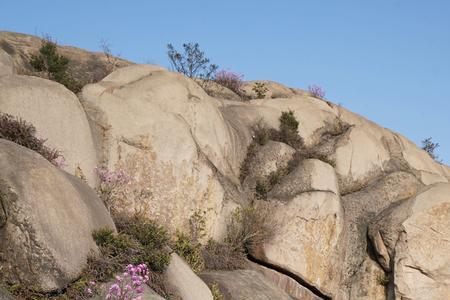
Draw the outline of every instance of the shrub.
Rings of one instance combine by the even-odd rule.
[[[100,42],[100,47],[106,59],[106,72],[105,76],[113,72],[116,68],[118,63],[118,59],[117,57],[113,55],[111,50],[110,45],[107,40],[102,39]]]
[[[266,241],[272,237],[276,229],[276,225],[270,218],[270,212],[267,208],[267,206],[259,205],[255,203],[247,207],[238,209],[234,212],[230,222],[227,227],[227,235],[225,241],[227,243],[236,251],[242,251],[251,252]]]
[[[173,250],[184,259],[190,266],[195,273],[199,273],[204,270],[204,262],[202,254],[202,248],[201,244],[192,240],[192,238],[185,234],[181,233],[177,233],[176,240],[173,246]]]
[[[252,89],[256,94],[257,99],[265,98],[267,92],[269,91],[265,84],[266,83],[260,82],[255,82],[255,83],[252,88]]]
[[[46,77],[62,84],[75,93],[77,93],[81,88],[80,84],[74,80],[68,72],[69,59],[64,56],[59,54],[57,48],[57,44],[50,37],[46,37],[43,41],[38,53],[31,56],[30,63],[33,68],[37,71],[42,72],[46,75]]]
[[[326,94],[322,87],[321,87],[317,85],[310,85],[308,88],[308,90],[311,96],[312,96],[319,99],[325,99],[325,94]]]
[[[377,277],[377,281],[379,285],[386,286],[388,285],[390,280],[389,277],[389,276],[382,274],[384,275],[378,275]]]
[[[203,250],[203,258],[206,270],[229,270],[244,269],[246,264],[245,255],[244,251],[240,247],[236,249],[228,243],[221,243],[211,240],[210,240]]]
[[[12,116],[8,114],[0,113],[0,138],[8,140],[30,149],[37,152],[53,164],[59,167],[63,167],[64,158],[59,150],[50,148],[45,145],[46,139],[41,139],[36,137],[36,128],[31,124],[20,118]]]
[[[270,189],[266,180],[264,179],[259,179],[256,181],[255,190],[255,197],[260,200],[266,200],[267,198],[267,193],[268,193]]]
[[[204,268],[204,262],[202,254],[202,246],[200,240],[205,236],[206,216],[206,211],[197,210],[189,219],[190,231],[189,235],[179,232],[177,233],[175,241],[173,244],[173,248],[177,254],[184,258],[186,261],[196,273],[200,273]]]
[[[243,75],[239,74],[229,71],[222,70],[216,73],[214,81],[219,84],[229,89],[234,92],[238,95],[242,97],[243,94],[242,87],[244,83],[243,79]]]
[[[259,144],[260,145],[265,145],[271,138],[271,132],[270,130],[265,123],[261,120],[252,126],[253,136],[253,140]]]
[[[247,154],[240,167],[240,173],[239,178],[241,183],[243,183],[246,177],[249,175],[250,171],[250,165],[253,158],[256,154],[258,146],[257,143],[253,142],[248,146],[247,150]]]
[[[107,168],[103,166],[95,167],[94,171],[100,181],[97,191],[101,200],[102,200],[106,207],[110,212],[115,210],[118,202],[124,197],[125,197],[124,192],[126,192],[125,187],[132,182],[132,178],[124,170],[120,169],[112,171]]]
[[[301,146],[301,139],[298,133],[298,129],[299,123],[296,118],[293,111],[289,110],[289,111],[282,112],[282,114],[279,119],[280,123],[279,133],[279,137],[281,141],[297,149]]]
[[[422,141],[422,149],[426,151],[433,160],[439,161],[439,157],[438,156],[435,152],[436,149],[440,146],[439,143],[435,143],[433,142],[431,137],[427,138]]]
[[[199,78],[205,80],[209,80],[213,79],[218,66],[214,64],[210,64],[210,60],[206,58],[204,52],[200,50],[199,43],[185,43],[182,45],[185,53],[180,53],[174,48],[172,44],[167,45],[168,50],[167,53],[171,64],[174,70],[185,75],[190,78]]]

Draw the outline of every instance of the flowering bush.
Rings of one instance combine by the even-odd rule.
[[[217,72],[214,80],[219,84],[231,90],[240,96],[242,95],[242,87],[244,83],[243,79],[244,75],[233,72],[224,70],[220,70],[222,71]]]
[[[149,280],[149,271],[146,265],[142,263],[137,266],[130,264],[126,267],[123,274],[116,276],[115,281],[109,288],[105,299],[124,300],[140,300],[144,291],[144,286]]]
[[[314,97],[317,98],[321,99],[325,99],[325,90],[321,87],[317,85],[310,85],[308,88],[309,93]]]
[[[100,184],[98,190],[100,197],[109,211],[111,208],[121,195],[123,191],[123,188],[132,182],[132,177],[128,175],[125,171],[121,169],[112,171],[105,167],[101,166],[94,169],[94,171],[97,175],[100,180]]]

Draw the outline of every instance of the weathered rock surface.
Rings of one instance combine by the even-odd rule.
[[[6,291],[1,288],[0,289],[0,300],[14,300],[14,298]]]
[[[36,127],[38,136],[47,139],[46,145],[60,150],[65,158],[67,165],[64,169],[73,175],[79,166],[90,185],[94,187],[95,179],[94,169],[98,164],[96,150],[87,117],[77,97],[63,86],[52,81],[36,77],[13,75],[0,77],[0,111],[19,117],[31,123]]]
[[[238,270],[234,271],[223,271],[205,272],[200,275],[205,282],[210,285],[216,283],[218,286],[225,300],[238,300],[242,299],[263,300],[271,300],[275,299],[280,300],[294,300],[288,294],[271,282],[260,273],[252,270]]]
[[[339,195],[338,181],[334,170],[332,166],[317,159],[306,159],[301,161],[299,165],[295,169],[282,179],[282,181],[273,188],[269,194],[269,197],[280,199],[288,199],[294,196],[302,193],[318,191],[329,192]]]
[[[186,228],[190,216],[199,209],[207,211],[207,232],[213,235],[221,228],[216,220],[226,205],[224,188],[219,181],[225,177],[236,184],[238,181],[239,163],[236,157],[240,150],[239,143],[233,129],[224,120],[218,108],[219,103],[210,97],[193,81],[175,73],[169,72],[159,67],[147,65],[137,65],[120,69],[96,84],[86,86],[82,92],[83,105],[96,129],[101,159],[111,169],[122,168],[137,179],[140,186],[148,189],[148,196],[123,205],[131,208],[142,209],[172,230]]]
[[[254,98],[258,97],[253,88],[256,82],[264,83],[264,84],[268,91],[265,94],[265,98],[286,98],[293,97],[297,95],[306,95],[307,93],[301,90],[297,89],[293,89],[285,86],[279,83],[273,81],[263,80],[258,81],[249,81],[245,82],[242,88],[244,93],[250,98]]]
[[[123,204],[124,209],[143,210],[173,231],[188,229],[189,217],[198,211],[205,211],[207,237],[219,239],[223,236],[230,215],[235,208],[250,201],[253,193],[248,193],[256,179],[285,167],[292,157],[300,158],[299,165],[272,187],[268,195],[268,204],[279,227],[275,236],[253,254],[261,260],[298,277],[334,299],[382,299],[393,296],[415,299],[431,297],[439,299],[448,292],[448,246],[447,184],[450,180],[450,168],[432,160],[428,154],[402,136],[329,102],[312,97],[306,92],[289,88],[273,82],[263,81],[269,89],[265,98],[242,102],[228,89],[214,98],[207,95],[194,81],[156,66],[136,65],[118,69],[98,83],[85,86],[81,94],[82,108],[74,95],[60,85],[43,79],[10,75],[11,71],[29,72],[28,58],[40,48],[40,39],[30,36],[0,32],[0,46],[8,55],[0,51],[0,111],[20,116],[33,124],[51,146],[61,149],[69,163],[68,171],[73,173],[78,163],[92,187],[95,181],[91,170],[100,162],[111,169],[123,169],[136,180]],[[278,129],[280,114],[291,109],[299,122],[299,134],[304,144],[298,152],[285,144],[272,141],[257,150],[243,186],[239,182],[240,168],[252,139],[251,127],[261,120],[271,128]],[[85,82],[91,82],[104,73],[105,58],[76,48],[60,47],[61,53],[74,61],[70,71]],[[55,189],[53,177],[43,175],[39,184]],[[244,88],[247,96],[256,97],[249,81]],[[14,185],[34,177],[21,173]],[[0,209],[1,224],[6,224],[6,214]],[[231,278],[229,286],[240,285]],[[380,285],[389,278],[388,286]],[[85,111],[91,125],[86,122]]]
[[[13,63],[12,59],[4,50],[0,49],[0,76],[13,74]]]
[[[380,237],[374,248],[380,261],[388,266],[388,270],[394,274],[390,284],[393,286],[396,299],[447,299],[450,294],[450,285],[449,281],[450,275],[450,229],[450,184],[442,183],[437,183],[426,188],[413,198],[404,201],[398,205],[390,207],[383,212],[374,223],[369,231],[372,241]]]
[[[99,81],[112,70],[132,64],[125,60],[115,57],[108,59],[104,53],[87,51],[76,47],[58,45],[58,53],[69,59],[69,73],[78,81],[83,84]],[[37,53],[42,44],[42,39],[38,37],[30,35],[4,31],[0,31],[0,49],[2,49],[12,57],[15,69],[18,74],[24,74],[29,75],[35,71],[29,62],[32,55]]]
[[[91,251],[97,249],[92,237],[92,231],[102,227],[115,228],[112,220],[104,206],[92,189],[78,179],[55,167],[45,159],[33,151],[6,140],[0,140],[0,197],[1,203],[0,226],[0,239],[1,267],[3,275],[12,280],[18,280],[21,284],[45,291],[60,289],[79,276],[86,263],[87,257]]]
[[[275,172],[282,168],[286,168],[289,162],[293,157],[295,150],[290,146],[281,142],[269,141],[264,145],[260,147],[252,159],[250,163],[248,178],[264,178],[270,175],[270,173]]]
[[[248,262],[248,269],[256,271],[262,274],[273,283],[284,291],[294,299],[305,300],[321,300],[324,299],[320,297],[311,292],[310,290],[300,284],[292,278],[276,271],[268,268],[256,263]]]
[[[212,300],[213,298],[211,291],[208,287],[190,268],[185,261],[176,254],[172,252],[170,263],[164,274],[167,281],[170,285],[183,300]]]
[[[336,267],[336,249],[339,237],[343,228],[343,214],[338,195],[331,192],[307,192],[296,196],[288,202],[272,202],[270,211],[273,211],[273,219],[277,223],[275,236],[263,246],[261,250],[254,254],[259,259],[288,271],[298,276],[314,286],[319,287],[324,294],[331,294],[333,290],[333,281],[338,271]]]

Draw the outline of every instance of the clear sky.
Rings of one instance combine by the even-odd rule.
[[[120,1],[87,0],[67,1],[0,0],[0,29],[38,35],[49,34],[60,43],[98,51],[101,39],[108,39],[113,53],[139,63],[145,62],[168,66],[166,44],[170,42],[179,47],[184,42],[198,42],[209,58],[220,67],[244,74],[246,79],[269,79],[294,87],[305,88],[311,84],[319,84],[326,90],[328,99],[402,134],[419,144],[422,139],[430,136],[441,145],[437,152],[446,164],[450,164],[450,0],[292,0],[288,1],[240,0],[216,1],[212,0]]]

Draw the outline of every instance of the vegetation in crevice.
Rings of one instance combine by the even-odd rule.
[[[18,117],[3,113],[0,113],[0,138],[8,140],[32,150],[38,153],[53,164],[59,167],[65,167],[65,162],[64,158],[59,150],[51,148],[45,145],[46,141],[45,139],[36,137],[37,131],[34,125]]]

